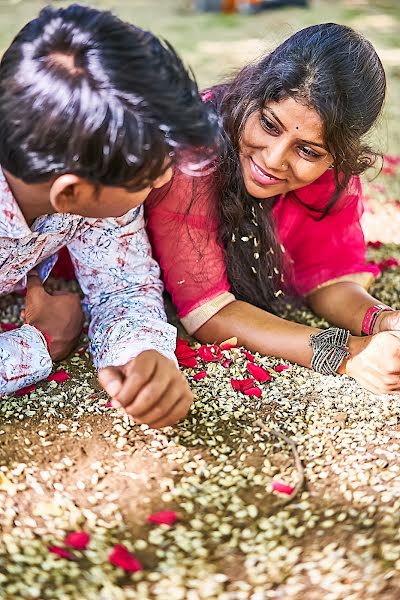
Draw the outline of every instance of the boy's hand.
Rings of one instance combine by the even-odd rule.
[[[51,341],[49,351],[51,357],[53,361],[61,360],[70,354],[76,346],[82,330],[84,319],[79,294],[66,292],[57,292],[50,294],[45,290],[36,272],[31,272],[27,279],[27,290],[25,302],[24,319],[25,323],[36,327],[49,336]]]
[[[192,403],[193,395],[185,378],[173,361],[153,350],[143,352],[124,365],[115,367],[107,367],[99,370],[99,382],[112,399],[114,406],[121,406],[137,423],[144,423],[154,428],[159,428],[174,424],[185,417]]]

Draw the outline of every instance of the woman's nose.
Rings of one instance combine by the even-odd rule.
[[[287,145],[284,140],[273,138],[268,146],[264,148],[263,155],[266,167],[278,171],[285,170],[288,165],[288,150]]]

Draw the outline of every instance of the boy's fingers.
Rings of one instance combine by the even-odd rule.
[[[27,276],[27,290],[31,291],[36,290],[45,292],[44,288],[39,276],[36,271],[31,271]]]
[[[114,367],[110,366],[99,370],[98,377],[99,382],[103,389],[108,393],[111,398],[115,398],[115,397],[120,391],[122,387],[124,377],[120,367]]]
[[[178,422],[185,418],[187,414],[192,403],[192,398],[189,396],[185,396],[178,399],[169,412],[162,418],[158,420],[151,422],[146,421],[150,427],[155,428],[159,428],[174,425]]]
[[[160,390],[153,380],[140,390],[134,402],[125,409],[132,417],[148,424],[153,421],[158,420],[165,416],[172,408],[176,402],[178,396],[176,387],[174,383],[167,379]]]
[[[125,366],[125,377],[117,398],[118,402],[125,408],[134,402],[139,392],[153,377],[157,367],[157,361],[145,356],[147,352],[144,352]]]

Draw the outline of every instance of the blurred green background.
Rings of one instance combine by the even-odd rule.
[[[310,8],[286,8],[266,10],[256,15],[197,13],[192,9],[192,0],[93,0],[85,3],[103,9],[111,9],[123,18],[166,38],[176,47],[196,75],[200,86],[205,87],[228,75],[234,70],[272,48],[296,30],[314,23],[330,21],[345,23],[365,34],[374,44],[384,64],[388,78],[388,95],[385,113],[379,127],[373,135],[381,151],[400,155],[400,0],[310,0]],[[4,50],[22,25],[37,14],[44,5],[66,6],[67,2],[45,2],[41,0],[0,0],[0,51]]]

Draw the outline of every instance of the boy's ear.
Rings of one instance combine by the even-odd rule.
[[[64,213],[79,214],[79,207],[84,200],[87,184],[83,179],[78,176],[71,174],[64,174],[56,178],[51,187],[50,192],[50,202],[55,212]]]

